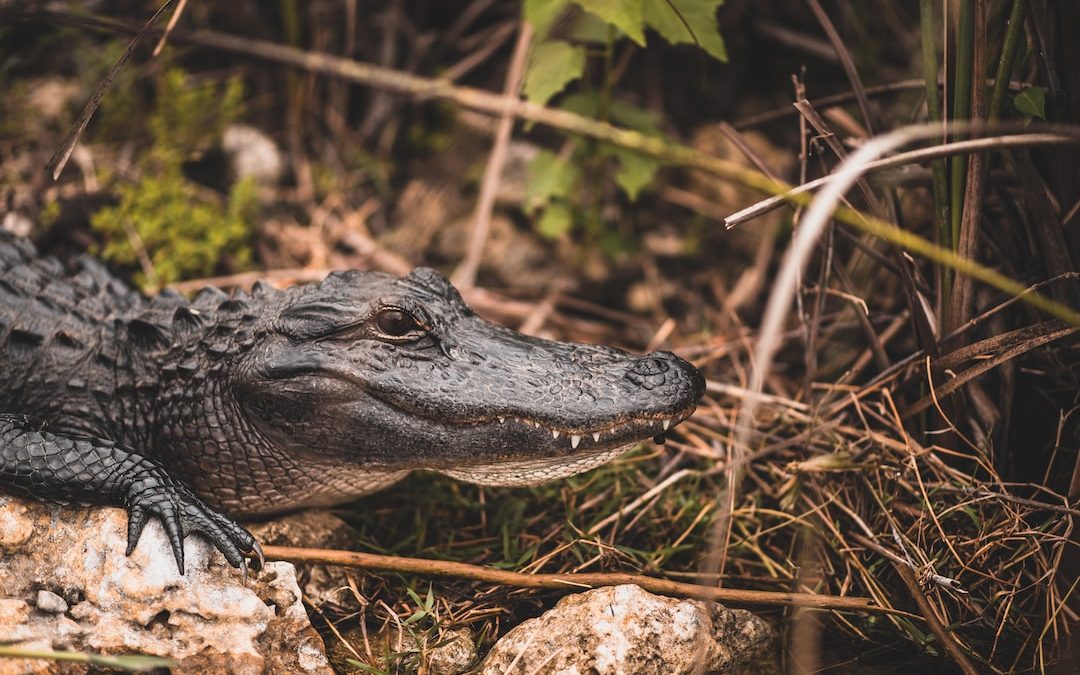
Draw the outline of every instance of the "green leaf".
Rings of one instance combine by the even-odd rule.
[[[1037,117],[1045,120],[1045,93],[1041,87],[1028,87],[1018,93],[1014,99],[1014,105],[1019,112],[1028,117]]]
[[[615,100],[609,104],[609,113],[613,123],[650,135],[659,136],[661,132],[657,114],[651,111],[621,100]]]
[[[524,92],[529,101],[541,105],[545,104],[551,97],[559,93],[570,83],[583,75],[585,63],[585,51],[583,47],[575,46],[563,41],[549,41],[540,44],[533,50],[524,83]]]
[[[642,9],[642,0],[572,0],[579,6],[619,29],[640,46],[645,46],[644,23]]]
[[[567,198],[580,178],[580,169],[578,165],[561,158],[550,150],[541,150],[531,163],[529,170],[530,176],[526,189],[525,207],[527,213],[545,206],[554,198]]]
[[[660,165],[659,161],[652,157],[621,148],[610,147],[610,153],[618,159],[619,167],[614,177],[617,184],[624,192],[631,201],[636,201],[642,189],[652,181]]]
[[[707,53],[717,59],[724,62],[728,60],[725,44],[720,32],[717,17],[717,10],[724,0],[643,0],[642,7],[644,22],[659,33],[665,40],[672,44],[696,44]]]
[[[535,224],[536,231],[543,237],[554,239],[570,231],[573,224],[572,213],[568,205],[562,202],[553,202],[547,207],[539,220]]]
[[[636,200],[642,189],[651,183],[662,162],[653,157],[615,146],[605,145],[603,149],[604,153],[617,159],[619,167],[614,177],[616,183],[632,202]],[[657,116],[652,112],[624,101],[616,100],[611,103],[609,112],[614,123],[655,137],[661,133]]]
[[[576,13],[566,30],[566,38],[575,44],[589,43],[600,46],[606,45],[611,38],[614,31],[612,26],[594,14],[582,11]]]
[[[552,26],[561,16],[569,4],[569,0],[525,0],[523,7],[523,18],[532,25],[534,33],[534,42],[540,42],[546,38]]]
[[[562,109],[589,118],[594,118],[598,115],[600,99],[598,93],[594,91],[587,92],[571,93],[561,99],[559,106]]]

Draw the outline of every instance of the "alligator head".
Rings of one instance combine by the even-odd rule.
[[[379,273],[338,272],[319,283],[286,292],[268,330],[233,373],[236,400],[250,424],[279,451],[324,465],[340,463],[388,476],[425,468],[471,482],[492,485],[524,485],[574,474],[601,464],[641,440],[661,434],[690,415],[704,390],[704,379],[692,365],[666,351],[640,356],[607,347],[544,340],[526,336],[478,318],[444,277],[432,269],[418,268],[402,279]]]

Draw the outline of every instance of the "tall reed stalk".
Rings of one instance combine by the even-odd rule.
[[[942,105],[939,81],[939,71],[935,39],[936,27],[934,19],[934,0],[920,0],[921,42],[922,67],[925,81],[928,119],[931,123],[942,121]],[[939,234],[939,244],[949,246],[952,242],[950,218],[950,201],[948,189],[948,178],[945,158],[939,158],[932,162],[932,174],[935,208],[936,230]],[[951,271],[947,267],[943,272],[942,282],[946,296],[951,282]]]

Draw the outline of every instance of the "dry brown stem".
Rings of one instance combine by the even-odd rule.
[[[267,558],[297,562],[333,564],[359,569],[378,570],[434,577],[459,578],[515,587],[569,590],[585,590],[591,588],[627,584],[635,584],[653,593],[744,605],[799,607],[826,610],[870,612],[909,616],[906,612],[878,607],[869,598],[719,588],[679,582],[636,574],[608,573],[548,574],[526,574],[457,562],[381,555],[337,550],[266,546],[263,551]]]

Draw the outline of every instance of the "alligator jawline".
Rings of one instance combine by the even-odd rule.
[[[625,443],[661,435],[691,416],[696,409],[696,405],[667,415],[642,415],[599,426],[565,427],[518,415],[499,415],[468,419],[455,420],[431,417],[419,409],[386,397],[368,387],[361,379],[344,372],[328,369],[320,373],[345,381],[386,405],[432,424],[448,427],[469,427],[500,424],[512,421],[537,429],[547,430],[555,440],[563,436],[570,439],[572,449],[576,449],[582,439],[590,437],[599,444],[605,436],[617,435],[632,431],[636,432],[620,438],[618,442]]]
[[[436,422],[448,426],[467,427],[488,426],[493,427],[509,424],[517,424],[531,429],[542,430],[551,435],[552,440],[568,439],[571,450],[576,450],[584,442],[583,450],[590,449],[598,451],[662,435],[689,417],[694,412],[694,408],[674,413],[668,417],[640,416],[602,426],[581,427],[572,429],[553,425],[533,419],[513,415],[499,416],[463,421],[453,421],[439,420]]]

